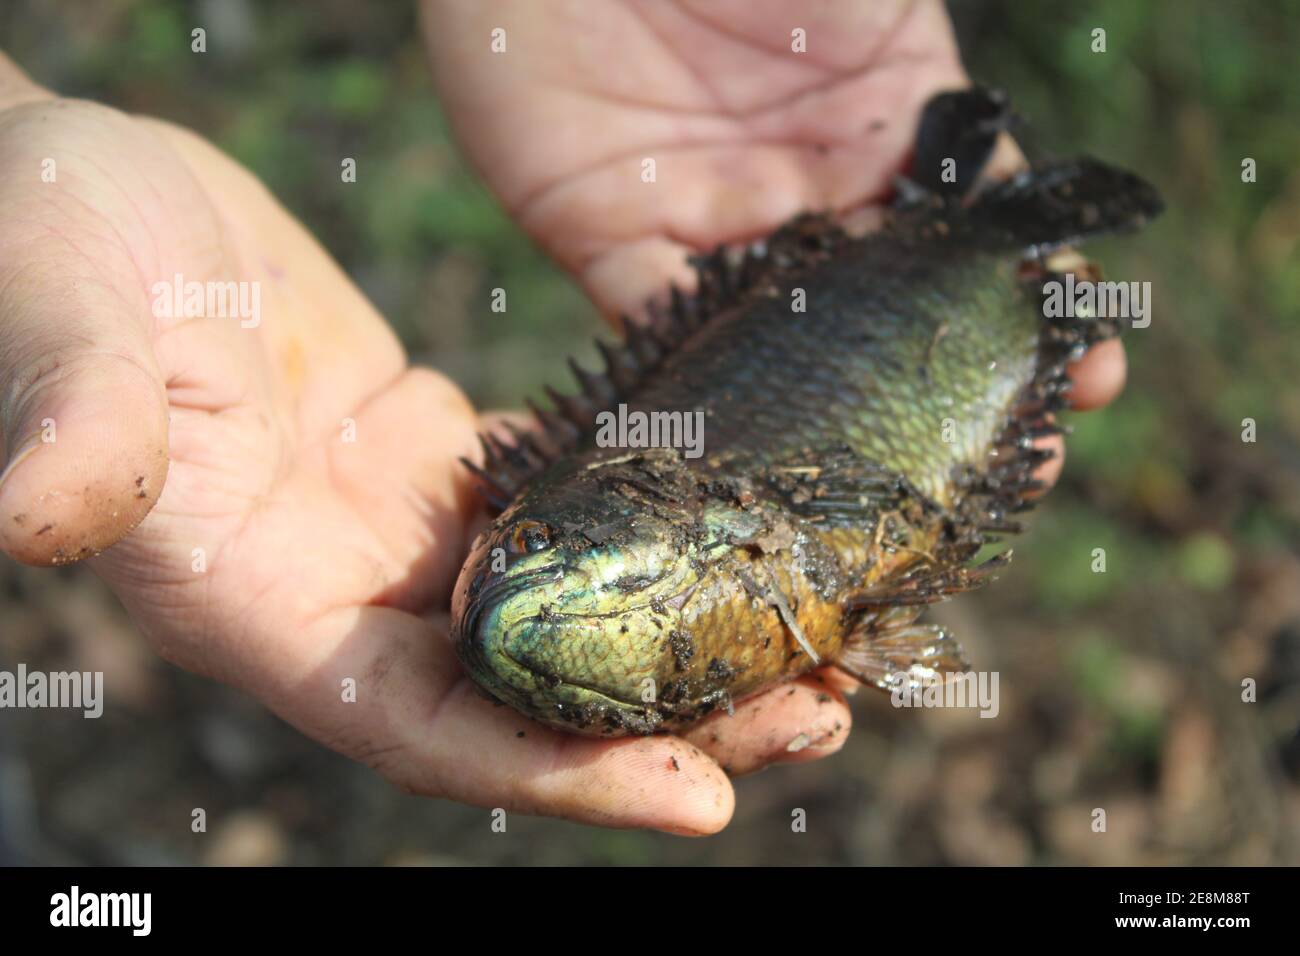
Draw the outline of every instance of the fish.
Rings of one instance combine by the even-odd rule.
[[[1016,120],[1005,93],[977,86],[936,94],[921,111],[910,170],[881,229],[853,236],[828,212],[805,211],[760,242],[693,258],[699,286],[689,295],[674,287],[648,306],[648,320],[624,319],[625,342],[602,348],[606,368],[598,374],[572,362],[579,392],[548,391],[550,407],[530,402],[536,426],[483,437],[483,461],[466,461],[495,516],[473,544],[453,591],[451,638],[467,674],[487,695],[544,725],[573,733],[609,737],[682,731],[707,716],[816,668],[832,666],[881,691],[921,687],[969,668],[956,636],[922,617],[927,606],[986,584],[1011,557],[1002,547],[1043,491],[1033,472],[1050,456],[1037,439],[1063,433],[1054,416],[1069,400],[1068,364],[1122,329],[1124,317],[1043,307],[1054,282],[1098,282],[1101,272],[1073,249],[1091,236],[1136,231],[1164,208],[1157,189],[1133,173],[1090,157],[1037,162],[1009,179],[993,182],[985,171],[998,137]]]

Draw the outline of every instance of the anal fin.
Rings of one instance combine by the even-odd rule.
[[[1011,552],[1004,552],[975,567],[959,566],[943,568],[922,567],[852,594],[845,603],[846,612],[859,614],[856,625],[832,663],[850,676],[878,688],[893,691],[902,684],[910,690],[945,680],[950,676],[970,669],[958,641],[943,627],[916,623],[925,606],[946,599],[954,594],[982,586],[1011,559]]]

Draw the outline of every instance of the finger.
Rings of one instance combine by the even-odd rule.
[[[814,672],[821,680],[844,696],[853,696],[864,686],[862,682],[834,666],[828,666],[821,668]]]
[[[981,178],[989,182],[997,182],[1008,179],[1025,168],[1029,163],[1010,132],[1002,131],[997,137],[993,150],[981,173]]]
[[[672,283],[688,293],[696,288],[696,276],[687,259],[696,251],[682,243],[659,237],[653,237],[611,246],[592,258],[580,269],[579,278],[602,313],[608,318],[624,315],[640,316],[649,301],[662,296]]]
[[[749,773],[775,762],[801,762],[830,755],[842,748],[851,727],[851,714],[841,692],[816,672],[738,703],[733,714],[719,713],[712,715],[682,735],[707,753],[733,776]]]
[[[1113,401],[1123,389],[1126,376],[1126,358],[1123,346],[1119,340],[1111,339],[1094,346],[1080,361],[1071,365],[1068,370],[1073,386],[1069,396],[1072,409],[1083,411],[1096,409]],[[1053,452],[1053,456],[1037,468],[1033,476],[1049,488],[1057,482],[1063,470],[1065,458],[1065,442],[1061,436],[1051,436],[1035,440],[1034,448]]]
[[[0,111],[26,102],[50,98],[52,94],[47,90],[34,83],[18,66],[15,62],[4,53],[0,51]]]
[[[729,782],[715,762],[689,743],[674,737],[596,739],[550,731],[506,707],[484,699],[462,673],[448,642],[428,622],[394,609],[367,607],[340,610],[266,644],[265,677],[254,688],[267,704],[308,734],[375,769],[403,789],[492,809],[555,816],[601,826],[651,828],[688,835],[717,832],[730,820],[735,801]],[[355,700],[349,703],[343,692],[349,679],[355,682]]]
[[[1033,443],[1035,449],[1052,452],[1052,457],[1048,458],[1034,470],[1033,477],[1043,483],[1043,488],[1030,491],[1028,496],[1032,498],[1045,493],[1058,481],[1063,470],[1065,457],[1065,444],[1063,438],[1058,435],[1037,439]]]
[[[148,513],[164,485],[168,464],[166,395],[146,343],[120,325],[73,329],[32,328],[44,309],[28,299],[22,302],[0,301],[0,379],[9,395],[0,406],[5,455],[0,482],[0,548],[17,560],[33,564],[63,564],[99,553],[123,537]]]
[[[28,564],[62,564],[94,554],[119,540],[145,516],[160,494],[168,466],[167,407],[164,383],[150,344],[150,308],[137,271],[109,218],[95,212],[95,188],[79,175],[78,161],[70,156],[52,182],[41,179],[43,148],[32,145],[49,119],[50,105],[32,104],[0,115],[0,167],[12,172],[0,181],[0,431],[3,442],[3,470],[0,474],[0,549]]]
[[[1072,364],[1068,370],[1074,386],[1069,396],[1072,408],[1083,411],[1099,408],[1113,401],[1123,389],[1126,378],[1126,355],[1122,342],[1117,339],[1110,339],[1093,346],[1079,362]]]
[[[479,497],[473,487],[470,473],[457,458],[476,453],[476,416],[466,397],[449,379],[429,369],[410,368],[395,382],[352,413],[355,429],[352,442],[328,441],[332,486],[344,496],[355,513],[366,515],[366,529],[382,543],[382,588],[374,594],[334,595],[338,603],[381,603],[412,611],[435,605],[445,605],[464,557],[467,518],[479,508]]]
[[[539,424],[530,412],[514,409],[491,410],[480,413],[478,427],[482,433],[495,435],[503,441],[514,441],[510,430],[511,426],[522,431],[536,429]]]

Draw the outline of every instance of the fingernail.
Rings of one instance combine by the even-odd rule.
[[[38,429],[17,447],[0,476],[0,489],[2,489],[5,483],[17,465],[36,450],[41,443],[42,431]]]
[[[807,733],[800,733],[787,744],[786,749],[787,753],[796,753],[809,747],[811,743],[811,739]]]
[[[700,830],[682,826],[662,825],[656,828],[663,832],[676,836],[689,837],[701,837],[708,834]]]

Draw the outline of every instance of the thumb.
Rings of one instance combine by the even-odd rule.
[[[81,285],[72,276],[10,279],[0,267],[0,288],[9,283],[0,299],[0,429],[3,439],[3,470],[0,474],[0,550],[29,564],[64,564],[97,554],[123,537],[145,517],[161,492],[168,466],[166,392],[143,330],[104,301],[88,302],[76,290],[59,295],[60,287]]]
[[[40,156],[32,129],[53,127],[50,109],[37,98],[0,115],[0,168],[6,169],[0,195],[0,550],[27,564],[65,564],[97,553],[119,540],[145,517],[162,490],[168,463],[166,389],[151,344],[152,315],[135,266],[123,250],[112,218],[75,175],[60,175],[57,182],[42,182]]]
[[[6,108],[26,102],[49,99],[51,95],[48,91],[34,83],[4,52],[0,50],[0,108]]]

